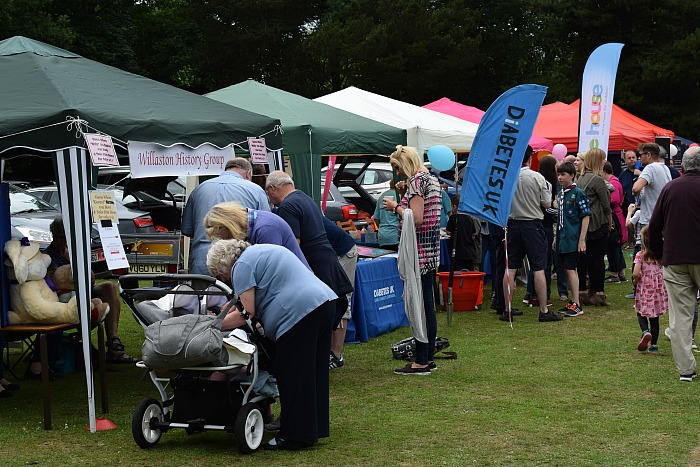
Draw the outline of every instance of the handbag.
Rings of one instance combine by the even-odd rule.
[[[621,225],[619,220],[615,213],[612,213],[612,228],[609,233],[608,240],[608,245],[616,245],[621,243],[622,239],[622,234]]]
[[[221,324],[226,313],[222,312],[217,316],[190,314],[175,317],[156,322],[148,326],[145,331],[145,338],[142,348],[143,363],[150,368],[168,370],[207,364],[217,366],[228,365],[228,354],[223,348],[223,335],[221,331]]]
[[[411,361],[415,360],[416,354],[416,340],[413,336],[402,340],[392,345],[392,352],[393,358],[401,360],[407,360]],[[435,358],[453,359],[457,358],[457,352],[444,352],[450,345],[449,339],[437,336],[435,344]]]

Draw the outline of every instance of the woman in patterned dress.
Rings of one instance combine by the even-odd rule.
[[[397,214],[400,220],[399,232],[404,231],[403,214],[407,208],[413,212],[416,236],[416,244],[419,267],[420,287],[422,289],[424,318],[427,332],[427,343],[416,341],[416,361],[396,370],[395,374],[408,375],[429,375],[432,370],[437,369],[434,360],[435,341],[437,333],[437,324],[433,292],[440,255],[440,228],[441,190],[437,180],[424,165],[415,148],[398,145],[389,162],[399,175],[407,177],[407,181],[397,183],[397,189],[406,191],[400,202],[384,198],[384,208]]]

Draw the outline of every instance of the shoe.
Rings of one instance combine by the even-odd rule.
[[[697,376],[696,372],[691,373],[693,374],[680,375],[680,381],[683,382],[692,382],[695,377]]]
[[[523,303],[527,305],[532,306],[531,301],[534,298],[530,296],[532,295],[526,293],[522,301]]]
[[[290,441],[277,437],[275,437],[261,447],[265,450],[277,451],[279,450],[294,451],[304,449],[311,446],[310,444],[294,441]]]
[[[593,303],[593,305],[597,307],[602,306],[610,306],[609,302],[607,302],[606,298],[608,297],[603,293],[593,293],[590,298]]]
[[[551,274],[550,279],[555,281],[558,280],[558,276],[556,272]]]
[[[666,328],[664,332],[665,336],[669,339],[671,338],[671,333],[670,328]],[[694,344],[694,340],[693,338],[693,342]]]
[[[695,343],[694,337],[691,342],[691,349],[696,350],[697,348],[696,341]],[[11,389],[8,387],[6,387],[6,389]]]
[[[273,415],[272,418],[274,419],[264,424],[264,430],[270,432],[278,432],[280,429],[281,424],[281,420],[279,416],[276,420]]]
[[[554,313],[550,311],[546,313],[539,312],[539,322],[546,322],[561,321],[562,317],[557,315]]]
[[[508,314],[507,312],[504,312],[499,315],[499,320],[508,322],[512,320],[511,319]]]
[[[569,300],[567,295],[560,295],[560,298],[559,296],[560,301],[567,302]]]
[[[630,293],[625,296],[625,298],[630,299],[635,299],[636,296],[635,293]]]
[[[20,389],[20,385],[15,383],[10,383],[6,385],[2,385],[0,382],[0,387],[1,385],[3,389],[7,391],[15,391]]]
[[[659,350],[657,345],[651,345],[648,350],[649,353],[655,355],[659,355]]]
[[[580,304],[586,306],[594,306],[594,302],[593,302],[591,294],[587,291],[580,291],[579,296],[580,294]]]
[[[512,316],[522,316],[524,312],[516,308],[511,308],[511,312]]]
[[[137,363],[137,358],[130,356],[125,353],[125,348],[121,341],[119,337],[115,336],[110,339],[106,354],[106,363],[121,363],[133,364]]]
[[[411,362],[405,366],[401,368],[394,370],[394,373],[400,375],[421,375],[423,376],[431,374],[431,370],[427,365],[423,367],[413,367]]]
[[[652,337],[650,332],[648,331],[644,331],[641,338],[637,348],[639,352],[640,351],[646,351],[648,348]]]
[[[621,281],[619,277],[617,275],[613,276],[611,275],[605,279],[605,283],[620,283]]]
[[[617,277],[619,277],[619,282],[622,283],[628,282],[628,277],[627,279],[626,275],[621,275],[621,274]]]
[[[581,315],[585,313],[583,311],[580,306],[580,305],[574,302],[570,302],[569,306],[568,306],[566,311],[564,312],[564,316],[567,317],[576,317]]]
[[[342,356],[343,355],[337,356],[331,351],[330,353],[329,364],[329,370],[330,370],[342,367],[344,364],[344,360]]]
[[[35,373],[31,371],[31,366],[28,366],[24,376],[24,380],[34,380],[41,381],[42,377],[41,373]],[[48,373],[49,381],[53,381],[63,378],[63,373],[55,372],[53,369],[49,368]]]
[[[433,370],[434,371],[436,371],[438,368],[435,362],[434,361],[432,362],[428,362],[428,367],[432,373]]]
[[[536,298],[531,298],[529,301],[529,306],[532,307],[539,307],[540,305],[540,303],[538,299]],[[549,307],[553,305],[553,303],[549,300],[547,300],[547,307]]]

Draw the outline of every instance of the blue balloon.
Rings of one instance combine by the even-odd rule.
[[[449,147],[442,145],[436,145],[428,148],[428,159],[432,165],[432,167],[439,171],[446,171],[452,169],[455,164],[455,156],[453,152]]]

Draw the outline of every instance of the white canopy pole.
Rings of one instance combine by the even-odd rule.
[[[90,298],[91,284],[90,276],[91,272],[90,265],[90,208],[88,198],[87,174],[88,166],[87,162],[88,154],[84,148],[73,148],[56,151],[60,197],[65,230],[70,256],[81,326],[84,363],[87,388],[90,430],[92,433],[96,432],[95,398],[90,344],[91,306]]]

